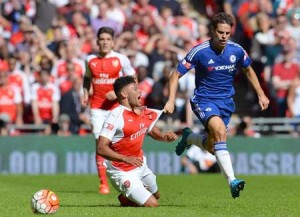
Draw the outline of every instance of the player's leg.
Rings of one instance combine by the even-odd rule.
[[[230,155],[227,149],[226,136],[226,128],[222,119],[218,116],[213,116],[209,121],[207,126],[211,136],[213,138],[214,142],[214,151],[216,158],[221,170],[225,177],[229,185],[235,178],[233,169],[231,161]]]
[[[103,125],[104,121],[108,115],[108,111],[101,110],[97,109],[92,109],[91,112],[91,117],[92,131],[95,137],[96,144],[96,148],[97,146],[98,138]],[[106,174],[106,170],[105,159],[101,156],[96,154],[96,163],[98,174],[99,179],[100,183],[99,188],[99,193],[103,194],[107,194],[110,192],[107,178]]]
[[[160,194],[158,190],[158,187],[155,174],[148,168],[147,161],[146,157],[144,157],[144,163],[142,171],[142,176],[141,180],[145,189],[149,191],[152,195],[143,205],[143,206],[148,207],[156,207],[160,204],[158,204],[158,199],[160,198]]]
[[[192,144],[197,146],[203,150],[206,150],[206,146],[205,146],[207,139],[207,133],[200,133],[202,134],[197,133],[193,133],[193,131],[189,128],[184,128],[183,130],[181,139],[176,147],[175,153],[179,156],[184,152],[185,149],[191,148],[190,147]]]
[[[208,127],[210,134],[214,139],[215,143],[214,144],[214,150],[217,161],[221,170],[223,174],[226,179],[231,191],[231,194],[233,198],[239,197],[239,192],[244,189],[245,181],[243,180],[237,179],[235,178],[232,164],[229,152],[228,153],[226,138],[226,129],[225,125],[223,121],[220,117],[216,116],[209,120]]]
[[[211,152],[207,145],[211,143],[212,139],[209,134],[205,132],[201,133],[193,133],[191,129],[187,128],[186,127],[183,131],[181,140],[176,147],[176,153],[177,155],[181,155],[184,151],[185,149],[190,147],[192,144],[197,146],[203,150],[207,150]],[[197,103],[191,102],[191,106],[194,113],[202,123],[205,127],[207,121],[211,116],[215,114],[219,114],[218,108],[213,104],[211,103]],[[210,108],[209,110],[205,108]]]

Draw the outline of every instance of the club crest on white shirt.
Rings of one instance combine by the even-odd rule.
[[[112,63],[113,67],[118,67],[119,65],[119,61],[117,60],[113,60]]]

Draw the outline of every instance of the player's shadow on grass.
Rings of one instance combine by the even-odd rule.
[[[89,193],[94,193],[97,191],[86,191],[72,190],[62,190],[60,191],[55,191],[58,193],[78,193],[83,194],[81,193],[86,193],[91,194]]]
[[[60,207],[120,207],[121,209],[121,206],[117,204],[105,204],[89,205],[69,205],[65,204],[67,205],[60,205]],[[161,207],[189,207],[186,205],[170,204],[171,205],[166,204],[162,204],[158,206]],[[122,208],[124,208],[123,206]],[[129,208],[128,206],[127,208]]]
[[[75,205],[77,204],[73,205],[69,205],[65,204],[67,205],[60,205],[60,207],[121,207],[120,205],[116,204],[105,204],[89,205]]]

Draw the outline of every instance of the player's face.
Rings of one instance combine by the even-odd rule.
[[[113,37],[110,34],[106,33],[101,33],[97,41],[97,46],[98,44],[100,54],[105,54],[109,53],[112,49],[114,45]]]
[[[213,44],[216,49],[220,51],[222,51],[226,45],[227,41],[229,40],[231,32],[231,26],[229,24],[219,23],[216,28],[217,29],[213,29],[212,34],[213,32]]]
[[[136,83],[132,83],[131,85],[130,83],[126,89],[128,102],[129,103],[131,107],[138,107],[142,105],[141,100],[141,92]]]

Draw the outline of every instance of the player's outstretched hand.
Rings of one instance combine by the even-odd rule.
[[[164,107],[164,109],[163,109],[165,113],[171,113],[169,114],[173,113],[174,109],[174,102],[173,102],[169,100],[168,100]]]
[[[165,133],[164,137],[167,142],[171,142],[177,140],[178,138],[178,136],[173,132],[168,132],[166,133]]]
[[[143,158],[141,157],[125,157],[123,160],[125,163],[140,167],[143,165]]]
[[[261,110],[266,110],[268,107],[270,102],[268,98],[264,95],[262,96],[260,96],[259,99],[259,104],[261,108]]]

